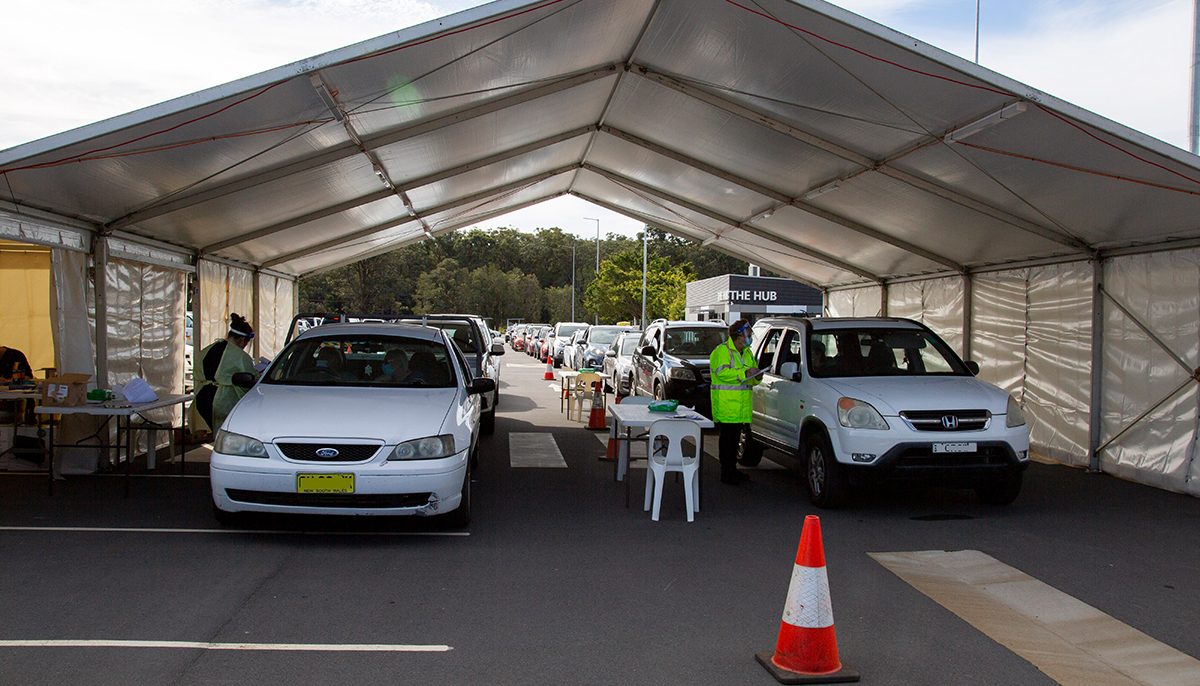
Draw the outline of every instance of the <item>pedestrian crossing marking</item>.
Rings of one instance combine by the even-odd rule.
[[[510,467],[515,468],[567,468],[567,464],[563,458],[553,434],[546,432],[509,432]]]
[[[1133,628],[1067,594],[981,552],[966,550],[870,553],[871,557],[909,584],[1063,685],[1179,685],[1200,683],[1200,661]]]

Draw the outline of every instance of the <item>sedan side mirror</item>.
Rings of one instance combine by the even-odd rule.
[[[504,354],[505,350],[503,345],[499,343],[493,343],[491,346],[490,351],[493,356],[499,356]]]
[[[980,367],[978,363],[973,360],[969,360],[964,364],[968,370],[972,375],[977,376],[980,371]]]
[[[254,374],[247,372],[237,372],[232,375],[232,381],[233,385],[246,389],[250,389],[255,385],[256,379]]]
[[[485,377],[479,377],[471,380],[468,385],[467,390],[469,395],[475,395],[493,392],[496,390],[496,383],[494,379]]]

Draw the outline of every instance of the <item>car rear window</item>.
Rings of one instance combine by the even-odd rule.
[[[456,383],[449,351],[442,342],[399,336],[348,335],[315,337],[296,340],[281,352],[262,381],[269,384],[315,386],[438,387],[453,387]]]

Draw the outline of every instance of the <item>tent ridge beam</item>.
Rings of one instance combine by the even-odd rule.
[[[632,144],[735,184],[771,199],[780,204],[789,206],[905,251],[958,271],[963,271],[963,266],[950,259],[839,215],[816,207],[783,193],[666,147],[611,126],[603,125],[600,130]]]
[[[242,190],[351,157],[362,152],[352,140],[334,146],[324,151],[273,167],[200,191],[180,195],[127,214],[108,223],[112,228],[119,228],[158,217]],[[368,149],[382,147],[533,100],[567,90],[615,74],[624,65],[610,65],[605,67],[573,75],[485,102],[472,105],[426,120],[364,138],[361,143]]]
[[[864,168],[863,171],[875,171],[895,180],[993,218],[1025,231],[1089,254],[1093,252],[1085,243],[1047,227],[1035,223],[927,179],[887,166],[887,160],[877,160],[755,110],[641,65],[632,70],[656,83],[740,117],[766,127]]]
[[[361,230],[268,260],[261,265],[265,267],[270,267],[336,247],[345,242],[362,238],[399,226],[420,220],[422,214],[426,216],[437,214],[496,195],[541,182],[558,175],[578,168],[578,162],[568,165],[475,193],[428,209],[417,215],[409,215]]]
[[[740,229],[767,240],[772,241],[827,264],[875,281],[880,281],[881,278],[859,267],[817,250],[769,233],[746,222],[739,221],[687,200],[649,186],[626,176],[598,167],[589,163],[584,163],[583,168],[598,174],[619,185],[628,187],[677,205],[734,228]]]

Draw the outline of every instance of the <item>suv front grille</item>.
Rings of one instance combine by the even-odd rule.
[[[280,451],[288,458],[294,460],[318,462],[356,462],[368,460],[378,452],[380,446],[368,444],[308,443],[275,443]],[[332,449],[337,451],[337,455],[329,456],[321,456],[316,453],[326,449]]]
[[[945,432],[979,431],[988,428],[991,418],[990,412],[986,410],[919,410],[921,411],[900,411],[901,418],[915,431]]]

